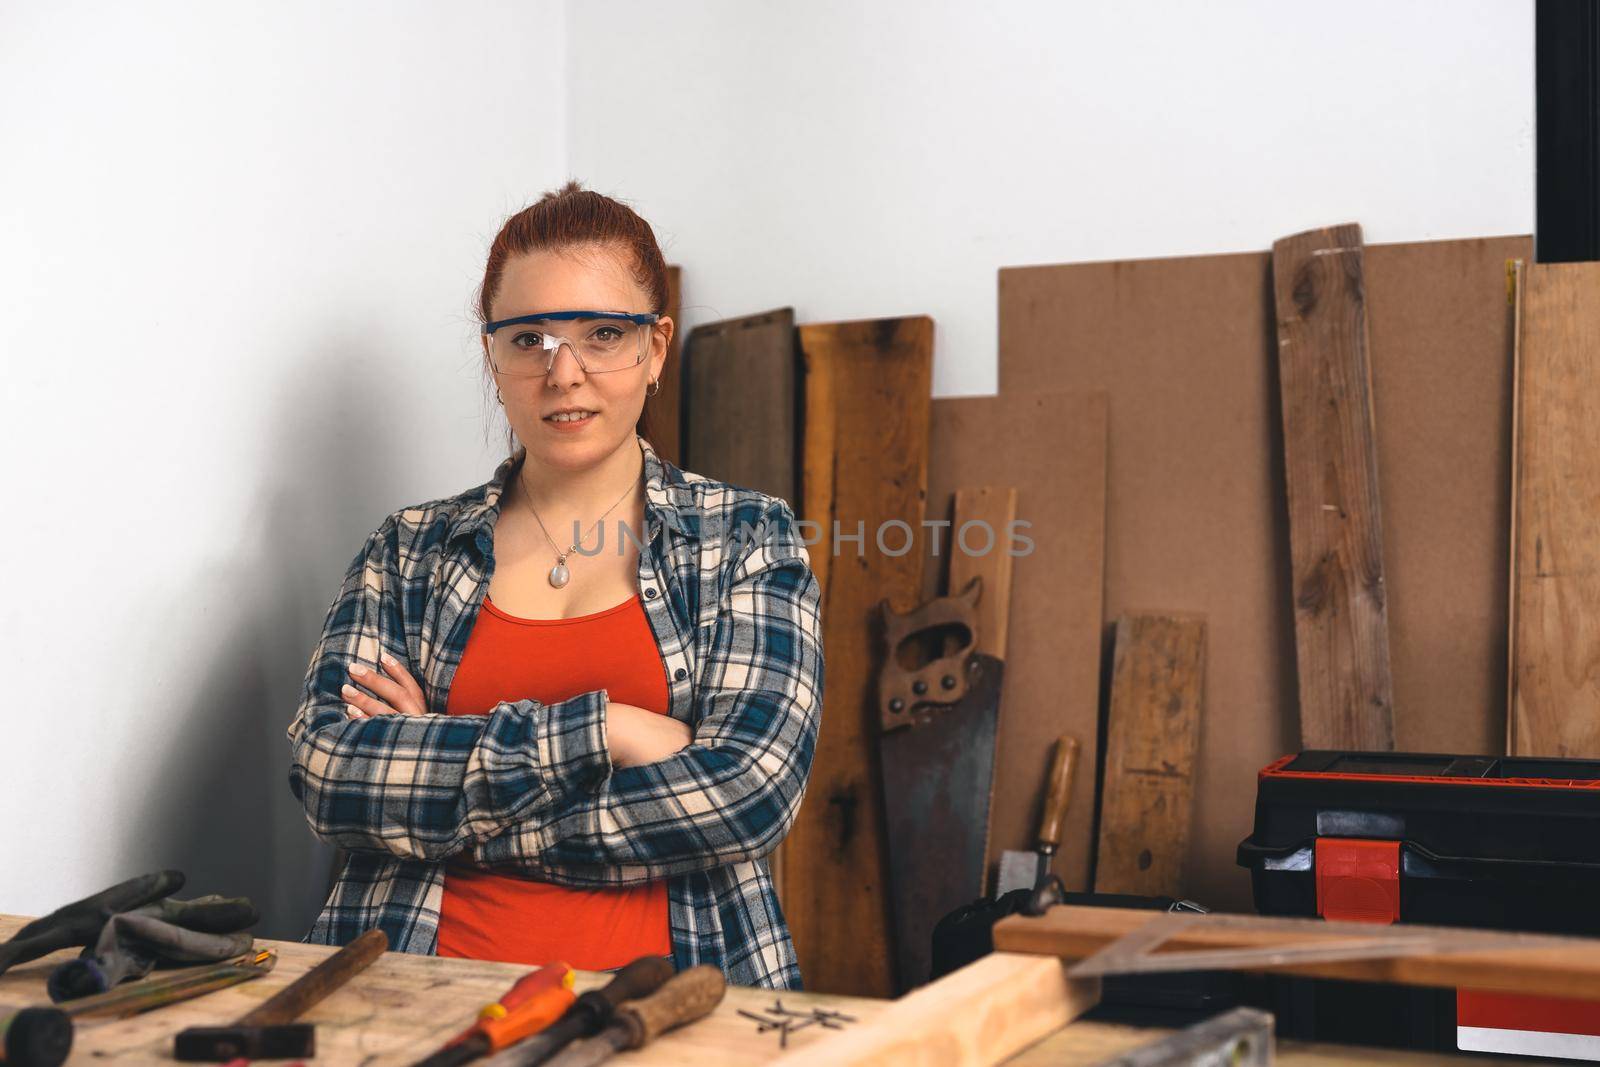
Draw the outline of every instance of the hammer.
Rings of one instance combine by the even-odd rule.
[[[373,927],[228,1027],[191,1027],[177,1034],[175,1056],[177,1060],[220,1062],[239,1060],[307,1058],[315,1056],[315,1027],[310,1024],[297,1024],[293,1021],[360,972],[388,949],[388,938],[381,929]]]

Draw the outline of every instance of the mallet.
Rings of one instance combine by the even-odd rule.
[[[184,1061],[224,1062],[239,1059],[279,1059],[304,1058],[315,1056],[315,1027],[292,1022],[359,973],[387,950],[388,940],[382,930],[373,927],[228,1027],[193,1027],[180,1032],[176,1037],[175,1058]]]

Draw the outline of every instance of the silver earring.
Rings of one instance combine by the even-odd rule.
[[[653,397],[655,395],[660,392],[660,378],[651,381],[650,386],[647,390],[645,395]]]

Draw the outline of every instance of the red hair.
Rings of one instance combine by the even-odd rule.
[[[480,324],[492,321],[491,310],[509,258],[538,250],[557,251],[595,243],[619,250],[629,265],[635,279],[649,299],[649,310],[659,315],[666,313],[668,297],[667,267],[651,226],[628,206],[602,194],[584,188],[574,179],[558,190],[545,193],[539,200],[508,218],[491,244],[477,305]],[[649,439],[650,406],[647,400],[637,425],[637,432]],[[508,452],[514,448],[514,434],[508,429]]]

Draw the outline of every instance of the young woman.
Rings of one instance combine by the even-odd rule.
[[[656,392],[671,337],[665,265],[651,229],[632,209],[571,183],[509,219],[493,243],[479,299],[485,366],[517,443],[486,484],[391,513],[352,560],[309,664],[298,712],[287,732],[292,745],[291,785],[317,838],[348,850],[346,865],[305,941],[341,945],[377,925],[396,950],[540,964],[559,959],[581,969],[614,969],[644,954],[668,955],[679,968],[714,962],[734,984],[801,989],[800,971],[765,861],[791,827],[806,787],[819,726],[823,677],[819,588],[790,506],[778,498],[687,472],[660,458],[637,429],[646,398]]]

